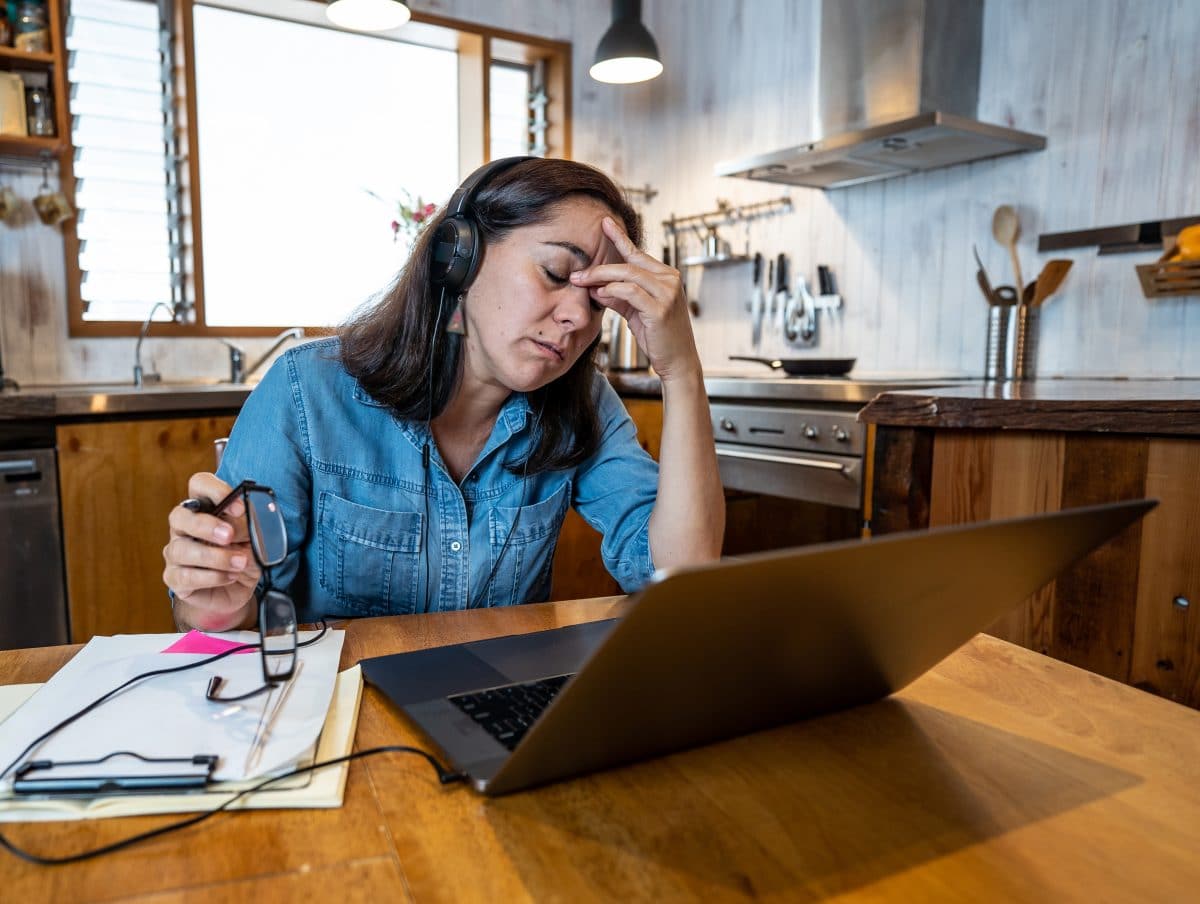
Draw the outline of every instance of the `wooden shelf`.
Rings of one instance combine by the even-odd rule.
[[[27,67],[26,68],[43,70],[48,69],[55,63],[55,57],[51,52],[39,53],[32,53],[16,50],[10,47],[0,47],[0,68],[6,69]]]
[[[26,137],[11,135],[0,135],[0,155],[23,156],[37,158],[44,150],[54,154],[60,153],[64,147],[63,140],[59,137]]]

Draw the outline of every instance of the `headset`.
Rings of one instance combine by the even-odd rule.
[[[483,255],[483,242],[481,229],[469,210],[479,191],[497,175],[526,160],[539,159],[528,156],[514,156],[491,161],[474,171],[458,188],[447,204],[448,215],[438,226],[434,236],[431,264],[431,283],[452,296],[465,293],[476,276]]]

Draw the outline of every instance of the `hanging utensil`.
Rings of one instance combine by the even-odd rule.
[[[1073,261],[1069,259],[1053,259],[1044,266],[1035,283],[1035,291],[1032,304],[1039,307],[1054,294],[1073,265]]]
[[[755,253],[753,261],[753,284],[749,307],[751,319],[752,335],[752,342],[757,346],[761,340],[763,313],[765,306],[765,298],[762,287],[763,265],[764,261],[761,253]]]
[[[784,328],[787,306],[789,301],[788,282],[788,263],[785,253],[780,253],[776,260],[776,276],[775,303],[778,307],[779,325],[780,331]]]
[[[978,268],[977,273],[977,281],[984,295],[986,301],[990,304],[996,304],[997,300],[985,267],[978,252],[977,246],[973,244],[972,248]]]
[[[1001,205],[994,213],[992,224],[992,230],[995,240],[1009,250],[1015,278],[1015,287],[1024,287],[1016,246],[1020,232],[1020,226],[1019,217],[1016,210],[1010,205]]]

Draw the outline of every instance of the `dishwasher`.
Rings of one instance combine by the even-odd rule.
[[[67,643],[69,639],[58,490],[56,455],[54,448],[0,450],[0,650]]]

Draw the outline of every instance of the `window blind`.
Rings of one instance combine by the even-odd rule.
[[[68,79],[76,195],[81,287],[85,320],[143,321],[155,302],[163,301],[179,309],[183,299],[179,188],[171,61],[171,0],[70,0],[67,21]]]

